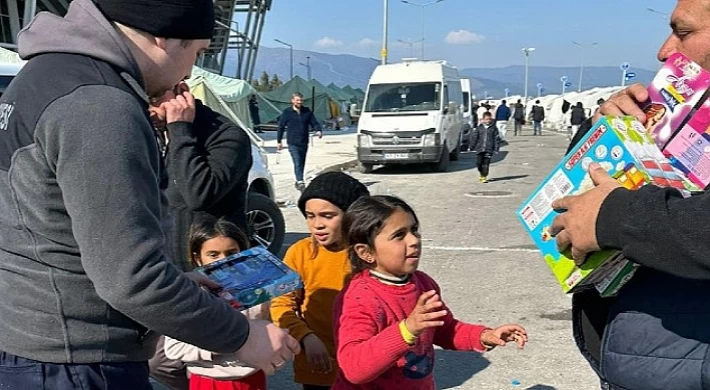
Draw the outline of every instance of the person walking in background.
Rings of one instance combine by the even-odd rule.
[[[248,102],[250,115],[252,120],[252,124],[253,128],[256,133],[263,133],[260,127],[261,124],[259,110],[259,105],[257,97],[255,94],[250,95]]]
[[[281,151],[283,148],[282,140],[284,131],[287,131],[287,137],[288,149],[294,165],[295,180],[295,188],[302,192],[305,188],[304,174],[306,158],[309,142],[310,129],[313,129],[318,137],[322,139],[322,129],[313,112],[307,107],[303,105],[303,95],[299,93],[294,93],[291,100],[292,106],[284,110],[280,118],[279,127],[277,133],[277,151]]]
[[[303,345],[303,353],[297,356],[294,362],[295,382],[302,385],[304,390],[324,390],[329,388],[334,382],[338,372],[333,335],[333,307],[336,296],[342,289],[350,275],[350,268],[347,251],[347,245],[341,232],[342,218],[351,204],[361,197],[369,195],[367,187],[347,174],[340,172],[329,172],[317,176],[307,187],[298,202],[298,207],[306,219],[311,236],[296,243],[289,248],[284,258],[284,263],[300,275],[304,285],[302,290],[276,298],[272,301],[271,312],[274,323],[285,329]]]
[[[525,121],[525,108],[520,98],[515,105],[514,110],[513,116],[514,122],[514,136],[522,135],[522,127]]]
[[[586,116],[582,102],[578,102],[575,106],[572,107],[570,115],[571,132],[570,139],[574,138],[583,122],[586,120]]]
[[[540,104],[540,100],[536,100],[534,106],[532,107],[532,111],[531,116],[532,114],[533,128],[533,135],[541,135],[542,128],[542,124],[545,118],[545,109]]]
[[[509,120],[511,116],[511,111],[507,104],[506,100],[502,100],[501,105],[497,109],[495,115],[495,124],[499,131],[501,141],[505,141],[507,130],[507,125]]]
[[[499,151],[500,143],[499,132],[495,123],[492,122],[492,115],[488,112],[484,114],[482,122],[473,132],[471,138],[471,145],[472,149],[477,155],[477,166],[480,175],[479,180],[482,183],[488,183],[489,168],[492,156]]]

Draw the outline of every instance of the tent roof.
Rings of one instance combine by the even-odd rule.
[[[302,94],[306,100],[313,98],[313,88],[315,88],[315,98],[324,97],[330,97],[333,91],[330,91],[319,83],[316,84],[309,82],[298,76],[296,76],[284,84],[280,87],[264,94],[265,98],[272,101],[290,103],[292,95],[297,92]]]
[[[209,84],[211,90],[220,96],[220,98],[227,102],[234,102],[242,100],[252,94],[259,94],[253,87],[251,84],[243,80],[228,77],[216,74],[194,66],[192,72],[192,78],[194,79],[200,76]]]

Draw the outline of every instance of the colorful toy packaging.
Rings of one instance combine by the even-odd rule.
[[[558,214],[552,207],[552,202],[565,196],[580,194],[594,187],[587,168],[593,162],[598,163],[627,189],[634,190],[648,184],[677,188],[687,196],[690,194],[684,179],[679,176],[655,144],[654,139],[634,117],[610,117],[601,118],[577,145],[560,163],[518,210],[517,214],[525,228],[532,237],[565,293],[575,292],[581,289],[594,286],[603,297],[614,296],[635,271],[636,265],[628,261],[617,251],[602,251],[591,254],[583,266],[577,266],[567,251],[560,253],[550,232],[553,220]]]
[[[242,310],[261,304],[282,295],[303,287],[302,282],[298,274],[285,265],[280,259],[262,247],[256,247],[231,256],[195,270],[222,285],[223,289],[217,294],[228,301],[235,309]]]
[[[708,128],[710,124],[710,101],[706,100],[710,92],[710,73],[680,53],[676,53],[667,60],[648,88],[649,100],[642,106],[648,118],[646,128],[652,135],[658,146],[676,169],[699,189],[705,189],[710,183],[710,136]]]

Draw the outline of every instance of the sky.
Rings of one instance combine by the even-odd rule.
[[[647,7],[669,15],[676,3],[672,0],[444,0],[439,3],[424,7],[424,55],[426,59],[447,59],[459,68],[480,67],[499,67],[524,64],[523,47],[533,47],[537,50],[530,55],[530,65],[553,66],[579,66],[582,61],[589,66],[618,66],[623,62],[628,62],[634,67],[657,70],[656,52],[670,31],[667,16],[650,12]],[[273,39],[281,39],[299,49],[338,54],[344,53],[380,59],[383,18],[383,0],[275,0],[266,18],[262,39],[262,46],[280,46]],[[406,4],[399,0],[389,0],[389,59],[421,56],[420,44],[406,44],[398,41],[414,42],[420,40],[422,35],[422,7]],[[583,49],[573,44],[573,41],[590,46]],[[421,4],[431,0],[410,0]]]

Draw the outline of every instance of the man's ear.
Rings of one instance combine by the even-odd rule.
[[[165,51],[167,47],[167,39],[165,38],[161,38],[155,37],[155,42],[158,47],[162,50]]]
[[[371,264],[375,262],[374,254],[372,252],[369,246],[365,244],[356,244],[353,248],[358,257],[363,261],[369,264]]]

